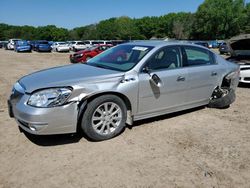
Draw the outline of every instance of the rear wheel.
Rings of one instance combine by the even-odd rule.
[[[208,107],[215,108],[226,108],[230,107],[230,106],[235,100],[236,96],[234,90],[227,88],[221,88],[217,87],[214,91],[210,99],[210,101],[208,105]]]
[[[87,109],[85,111],[82,119],[81,126],[83,130],[87,137],[94,141],[100,141],[109,139],[114,137],[121,133],[125,127],[126,115],[126,107],[122,99],[114,95],[105,95],[94,99],[87,105]]]

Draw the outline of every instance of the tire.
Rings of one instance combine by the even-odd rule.
[[[126,107],[122,99],[114,95],[104,95],[99,97],[98,97],[89,102],[85,111],[82,118],[81,127],[83,131],[88,138],[93,141],[101,141],[105,140],[110,139],[118,135],[123,131],[125,127],[126,118]]]
[[[230,107],[231,104],[235,101],[236,97],[234,90],[230,89],[227,94],[219,98],[211,99],[208,105],[208,107],[212,108],[216,108],[223,109]]]

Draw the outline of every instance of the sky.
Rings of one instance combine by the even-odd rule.
[[[200,4],[204,3],[204,0],[0,0],[0,23],[4,23],[12,25],[27,25],[36,26],[55,25],[58,27],[63,27],[68,29],[97,23],[100,21],[113,17],[128,16],[132,18],[140,18],[146,16],[159,16],[174,12],[195,12]],[[250,0],[247,0],[248,3]]]

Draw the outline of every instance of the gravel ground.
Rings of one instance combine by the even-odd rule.
[[[250,119],[249,115],[250,109],[250,87],[244,86],[238,88],[236,102],[232,104],[230,108],[221,110],[217,109],[200,108],[172,114],[137,122],[132,128],[128,128],[119,136],[111,140],[96,143],[90,142],[80,135],[33,136],[19,132],[16,122],[8,116],[6,101],[13,85],[17,79],[24,75],[41,69],[60,65],[69,64],[69,53],[17,53],[0,49],[0,179],[0,186],[5,188],[22,187],[68,187],[105,187],[109,188],[116,187],[120,188],[133,187],[139,188],[170,187],[212,187],[217,188],[250,187]]]

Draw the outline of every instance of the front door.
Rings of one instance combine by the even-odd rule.
[[[181,67],[181,57],[179,48],[175,46],[169,46],[161,49],[156,52],[144,66],[144,70],[146,69],[149,71],[142,71],[139,75],[139,93],[138,116],[147,116],[147,114],[158,113],[165,110],[177,108],[186,104],[186,92],[187,86],[186,82],[188,78],[188,74],[187,70]],[[159,82],[158,85],[153,83],[151,76],[156,75],[157,82]]]

